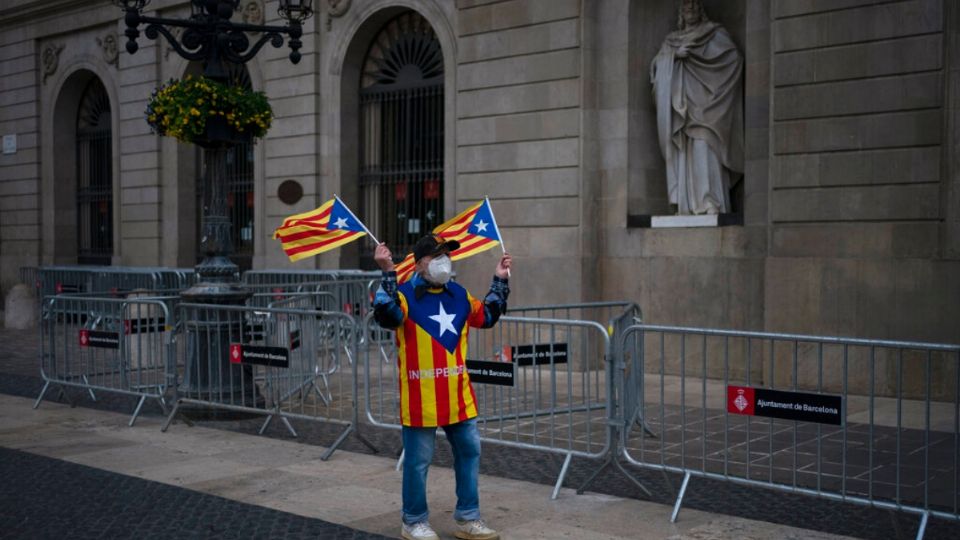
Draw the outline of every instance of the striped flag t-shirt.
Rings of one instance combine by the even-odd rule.
[[[403,313],[403,323],[397,330],[396,336],[398,348],[400,404],[402,425],[414,427],[436,427],[460,422],[476,417],[478,413],[475,396],[466,368],[468,327],[482,327],[485,321],[484,304],[470,295],[463,287],[451,281],[444,288],[428,289],[416,299],[414,282],[406,282],[397,289],[399,306]]]

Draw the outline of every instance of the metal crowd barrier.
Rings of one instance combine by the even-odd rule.
[[[77,266],[43,266],[38,269],[37,283],[40,298],[67,293],[125,293],[135,291],[149,291],[165,289],[172,290],[182,290],[195,283],[196,277],[193,269],[107,266]]]
[[[618,369],[622,395],[634,395],[638,414],[660,434],[653,438],[631,428],[630,409],[619,411],[621,456],[633,465],[684,475],[670,521],[675,521],[691,478],[702,477],[921,515],[918,537],[922,539],[929,517],[960,520],[960,345],[855,339],[644,325],[632,325],[620,335],[623,357]]]
[[[242,280],[246,286],[309,283],[342,279],[372,279],[380,277],[380,271],[374,272],[350,269],[323,270],[319,269],[300,270],[288,269],[265,269],[261,270],[249,270],[243,273]]]
[[[170,314],[179,297],[133,297],[120,299],[62,296],[46,298],[41,318],[41,375],[45,383],[33,407],[39,406],[51,385],[58,387],[62,396],[73,403],[64,391],[65,386],[84,388],[95,402],[96,392],[103,391],[132,395],[140,398],[129,422],[132,427],[146,399],[155,399],[166,412],[165,398],[170,382],[167,375],[174,367],[172,349],[173,324]]]
[[[346,425],[345,430],[320,459],[327,460],[351,432],[373,449],[358,432],[357,403],[359,381],[353,368],[342,359],[356,354],[354,318],[341,313],[279,307],[222,306],[184,303],[179,305],[177,312],[184,330],[177,338],[187,342],[177,350],[186,369],[177,373],[178,383],[174,406],[161,429],[165,432],[185,405],[261,414],[267,417],[261,429],[262,434],[274,417],[278,417],[292,434],[297,435],[288,419],[323,421]],[[309,295],[302,295],[282,302],[310,302]],[[207,362],[188,361],[191,356],[209,358]],[[316,383],[321,373],[322,385]]]
[[[504,316],[492,330],[472,329],[469,336],[467,367],[472,383],[478,410],[478,427],[483,441],[510,446],[541,450],[564,455],[565,459],[553,492],[553,499],[557,496],[573,456],[598,459],[608,456],[612,447],[610,423],[611,417],[609,388],[613,377],[612,365],[606,361],[611,352],[609,335],[603,325],[592,321]],[[401,425],[399,416],[400,402],[395,342],[368,337],[365,351],[365,408],[369,422],[378,426],[399,429]],[[379,329],[368,315],[365,332],[368,336]]]

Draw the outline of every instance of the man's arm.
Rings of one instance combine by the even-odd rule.
[[[374,301],[374,319],[381,327],[390,329],[399,327],[403,321],[403,312],[400,303],[397,287],[396,271],[383,271],[381,285],[378,289]]]
[[[497,266],[490,289],[482,304],[478,301],[474,301],[473,311],[468,322],[472,327],[491,328],[507,310],[507,300],[510,292],[508,279],[512,262],[510,254],[504,254]]]
[[[374,259],[382,271],[381,285],[378,289],[374,301],[374,320],[383,328],[397,328],[402,324],[404,315],[397,289],[397,275],[392,259],[392,254],[384,242],[375,247]]]

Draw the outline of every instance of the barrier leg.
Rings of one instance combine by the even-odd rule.
[[[258,432],[259,435],[263,435],[265,431],[271,422],[273,418],[273,414],[269,414],[266,418],[264,422]]]
[[[71,408],[75,408],[76,404],[70,397],[62,385],[58,385],[59,392],[58,397],[61,398],[69,404]]]
[[[924,536],[926,527],[928,522],[929,512],[924,512],[921,519],[920,524],[916,538],[916,540],[922,540]]]
[[[168,414],[168,410],[165,398],[161,395],[162,396],[158,396],[158,403],[161,409],[163,415],[165,416]]]
[[[689,472],[686,472],[681,487],[676,499],[670,521],[671,523],[675,523],[689,482],[691,476]]]
[[[401,450],[398,457],[397,463],[395,468],[398,473],[402,470],[403,462],[405,455],[405,450],[401,449]]]
[[[166,432],[169,427],[179,411],[180,401],[177,401],[174,406],[161,428],[161,432]]]
[[[582,494],[593,481],[595,480],[598,475],[610,465],[614,458],[611,456],[605,460],[601,466],[594,471],[589,478],[585,481],[581,487],[577,489],[577,494]]]
[[[33,409],[37,409],[42,401],[50,385],[50,381],[46,381],[42,389],[33,406]]]
[[[88,388],[87,390],[90,395],[93,402],[97,402],[97,399],[95,394],[92,389],[93,388]],[[87,376],[83,375],[82,377],[85,383],[88,385],[90,384]]]
[[[613,462],[617,468],[646,494],[648,498],[653,499],[652,493],[629,471],[617,460],[613,458]]]
[[[380,450],[376,446],[362,435],[358,430],[354,430],[354,434],[357,439],[363,444],[369,448],[373,453],[378,454]]]
[[[321,461],[327,461],[330,457],[339,446],[354,429],[353,425],[351,424],[347,426],[347,427],[335,441],[321,456]]]
[[[142,395],[139,400],[134,412],[128,423],[129,428],[133,426],[137,418],[140,413],[147,396],[146,395]]]
[[[562,485],[572,458],[572,453],[568,453],[563,463],[560,473],[554,487],[554,489],[550,499],[555,500]]]
[[[298,436],[297,432],[294,429],[290,423],[287,418],[281,415],[280,417],[282,421],[290,433],[294,438],[297,438]]]
[[[329,383],[328,378],[326,374],[322,373],[318,375],[323,383],[324,388],[327,390],[327,395],[324,395],[323,392],[317,384],[315,380],[312,383],[314,389],[321,400],[325,406],[329,406],[332,399],[332,394],[329,388]]]

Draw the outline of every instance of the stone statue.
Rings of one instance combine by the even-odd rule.
[[[730,35],[723,27],[707,18],[701,0],[682,0],[679,10],[678,30],[668,34],[651,66],[651,78],[657,111],[658,138],[666,164],[669,202],[676,205],[679,214],[717,214],[731,211],[729,196],[731,173],[743,174],[743,118],[742,85],[743,59]]]
[[[250,0],[243,5],[242,14],[242,18],[245,23],[255,25],[264,25],[264,13],[261,0]]]

